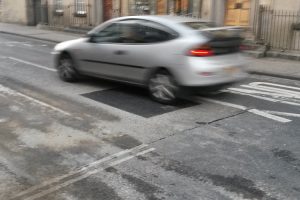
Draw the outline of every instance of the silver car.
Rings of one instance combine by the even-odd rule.
[[[115,18],[100,25],[88,33],[86,37],[70,41],[63,42],[55,46],[54,51],[56,67],[59,75],[62,80],[71,82],[79,79],[80,75],[85,75],[114,80],[142,86],[147,88],[152,98],[162,103],[172,103],[188,90],[199,91],[209,87],[218,88],[226,84],[232,83],[245,77],[246,73],[243,70],[244,60],[239,51],[242,39],[240,36],[240,31],[237,27],[216,28],[209,22],[186,17],[170,16],[131,16],[129,17]]]

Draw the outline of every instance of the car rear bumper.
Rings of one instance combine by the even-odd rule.
[[[219,56],[205,57],[201,58],[197,57],[187,57],[185,66],[180,66],[176,67],[177,72],[176,73],[179,84],[186,87],[202,87],[206,86],[219,85],[231,83],[239,81],[247,77],[249,75],[244,71],[244,67],[246,63],[245,59],[239,54],[231,54],[229,55]]]

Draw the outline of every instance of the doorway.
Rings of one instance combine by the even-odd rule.
[[[41,0],[37,0],[33,1],[33,9],[34,25],[40,24],[38,23],[42,22],[41,11],[42,9],[41,4]]]
[[[225,25],[232,26],[248,26],[250,21],[250,0],[227,0],[226,9],[225,21]]]

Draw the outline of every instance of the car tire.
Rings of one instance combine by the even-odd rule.
[[[174,78],[171,73],[170,73],[166,70],[160,70],[156,72],[150,77],[148,84],[148,88],[151,98],[160,103],[167,104],[173,104],[177,102],[178,100],[178,96],[179,88]]]
[[[79,77],[79,74],[76,70],[74,66],[74,62],[72,58],[69,54],[64,53],[64,54],[61,55],[58,61],[57,70],[58,70],[58,74],[61,80],[65,81],[66,82],[74,82],[78,81]]]

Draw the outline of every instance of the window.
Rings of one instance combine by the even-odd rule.
[[[147,21],[140,20],[140,28],[142,31],[144,35],[144,43],[151,43],[162,42],[174,39],[178,37],[178,34],[174,31],[173,30],[158,23]]]
[[[113,43],[120,42],[121,36],[120,24],[116,23],[114,23],[105,28],[97,33],[93,34],[93,38],[92,42],[99,43],[108,43],[106,42]]]
[[[164,26],[154,22],[143,20],[128,20],[124,21],[121,21],[120,24],[122,24],[121,28],[121,32],[122,42],[125,43],[133,43],[137,44],[150,43],[154,43],[167,41],[173,39],[177,37],[177,33],[167,27]]]
[[[101,43],[106,42],[112,43],[135,44],[155,43],[160,42],[167,41],[175,38],[178,36],[177,33],[168,28],[157,23],[152,22],[143,20],[123,20],[125,21],[120,21],[110,25],[102,30],[95,34],[94,33],[93,42]]]
[[[75,0],[75,6],[76,14],[79,15],[86,15],[87,11],[86,13],[86,7],[85,0]]]
[[[214,23],[210,22],[187,22],[183,23],[184,25],[189,27],[190,28],[197,30],[205,29],[207,28],[211,28],[215,27]]]
[[[58,8],[62,8],[63,4],[63,0],[55,0],[54,3],[55,7]]]
[[[63,9],[63,0],[55,0],[54,3],[54,10],[56,15],[63,15],[64,10]]]

